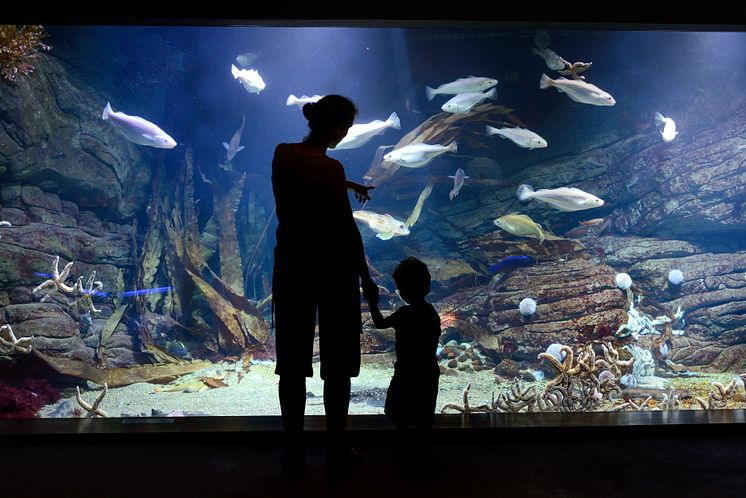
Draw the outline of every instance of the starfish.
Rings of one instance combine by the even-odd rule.
[[[540,353],[538,356],[539,359],[546,359],[557,372],[556,378],[548,382],[544,390],[545,393],[554,386],[561,385],[566,385],[570,383],[571,376],[578,374],[581,368],[580,364],[573,367],[573,353],[571,348],[564,345],[560,347],[560,352],[564,351],[566,353],[564,361],[562,363],[550,353]]]
[[[572,76],[573,79],[578,80],[585,80],[585,76],[579,76],[579,73],[581,73],[588,69],[592,64],[592,62],[587,63],[581,62],[576,62],[571,64],[563,59],[562,58],[562,62],[566,65],[566,68],[562,70],[558,70],[559,74],[566,76]]]
[[[105,396],[108,392],[108,386],[105,382],[104,388],[100,394],[96,398],[92,404],[89,404],[82,399],[80,392],[79,386],[76,386],[76,399],[80,406],[88,412],[85,418],[105,417],[109,417],[102,409],[98,408],[99,405]]]
[[[100,312],[102,310],[95,308],[93,301],[93,296],[100,292],[103,288],[103,283],[100,281],[95,281],[96,272],[94,270],[84,287],[83,284],[83,276],[80,276],[77,281],[73,286],[73,291],[81,296],[71,304],[74,305],[80,302],[87,309],[96,313]]]
[[[30,353],[32,349],[31,342],[34,336],[26,337],[16,338],[11,326],[6,324],[0,327],[0,334],[6,330],[9,336],[9,340],[4,339],[1,334],[0,337],[0,346],[8,352],[17,351],[26,354]]]
[[[60,290],[64,293],[69,294],[75,293],[75,288],[69,286],[64,283],[68,276],[73,263],[72,261],[66,264],[61,273],[59,270],[59,262],[60,258],[58,254],[53,261],[53,277],[45,281],[37,287],[33,289],[32,293],[35,294],[47,287],[51,287],[52,290],[43,297],[40,302],[45,302]]]
[[[469,414],[472,410],[470,407],[468,398],[471,385],[469,382],[463,392],[463,406],[452,403],[445,404],[441,409],[441,413],[444,413],[446,409],[451,409],[455,410],[460,413],[465,414]]]

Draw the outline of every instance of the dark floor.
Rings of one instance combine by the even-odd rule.
[[[533,496],[562,497],[595,496],[717,497],[746,496],[746,435],[743,411],[706,412],[594,414],[543,414],[500,416],[439,416],[424,449],[401,448],[402,436],[381,416],[352,417],[348,436],[365,457],[361,463],[329,467],[326,462],[322,417],[307,417],[308,451],[306,465],[300,472],[284,470],[280,463],[283,435],[276,417],[171,419],[163,423],[134,423],[142,420],[60,420],[4,421],[0,426],[0,496],[7,497],[260,497],[290,496],[389,497],[452,497]]]

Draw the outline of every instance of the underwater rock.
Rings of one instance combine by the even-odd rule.
[[[47,190],[53,189],[59,197],[76,202],[80,205],[103,211],[112,219],[123,220],[131,217],[143,206],[151,173],[151,167],[148,163],[153,154],[131,145],[100,119],[102,103],[106,101],[106,97],[76,78],[70,67],[56,58],[43,53],[37,60],[35,72],[16,84],[0,86],[0,99],[3,103],[0,131],[0,161],[7,169],[4,179],[43,187]],[[34,200],[36,196],[26,193],[26,200]],[[59,211],[59,198],[56,203]]]
[[[451,312],[459,318],[454,322],[462,337],[472,339],[480,350],[496,358],[508,353],[514,359],[534,359],[552,343],[572,345],[607,336],[627,319],[625,293],[617,289],[614,279],[615,272],[612,268],[583,259],[567,261],[545,261],[531,267],[514,269],[495,286],[481,286],[459,292],[439,301],[437,307],[440,313]],[[515,309],[526,294],[534,295],[540,303],[537,307],[537,318],[527,322]]]

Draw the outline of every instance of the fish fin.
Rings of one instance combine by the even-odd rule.
[[[428,100],[429,101],[431,101],[433,99],[436,94],[434,92],[436,91],[432,87],[426,86],[425,90],[426,92],[426,96]]]
[[[658,112],[656,112],[655,115],[655,121],[657,125],[662,124],[666,121],[663,120],[665,119],[663,115]]]
[[[103,112],[102,118],[103,120],[107,120],[109,116],[110,113],[113,112],[110,106],[110,102],[109,104],[108,100],[105,108]]]
[[[455,176],[449,175],[448,178],[453,179],[455,179]]]
[[[231,74],[233,75],[234,79],[237,79],[239,77],[240,71],[236,66],[232,64],[231,67]]]
[[[485,98],[495,100],[496,98],[497,90],[496,92],[496,87],[494,87],[484,95],[487,97]]]
[[[225,142],[222,142],[222,144],[226,150],[229,150],[229,144]]]
[[[239,146],[236,151],[237,152],[239,152],[245,149],[245,146]]]
[[[376,235],[379,239],[384,240],[388,240],[392,238],[393,236],[393,232],[386,232],[384,233],[379,233]]]
[[[386,121],[386,124],[390,127],[396,129],[401,129],[401,125],[400,120],[396,112],[392,112],[392,113]]]
[[[469,176],[464,176],[464,179],[468,179],[471,177]]]
[[[540,80],[539,88],[543,90],[548,88],[552,86],[552,80],[544,73],[542,73],[542,76]]]

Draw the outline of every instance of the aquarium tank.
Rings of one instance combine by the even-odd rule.
[[[300,142],[309,132],[301,107],[331,93],[349,97],[360,111],[343,144],[326,153],[344,164],[347,180],[375,187],[366,203],[349,196],[385,316],[403,305],[390,274],[401,259],[414,256],[427,264],[432,277],[430,300],[440,316],[438,413],[596,412],[743,409],[746,356],[746,33],[735,31],[492,25],[303,26],[295,25],[126,26],[0,25],[0,418],[33,418],[279,415],[271,288],[276,222],[270,167],[276,144]],[[363,300],[362,370],[352,383],[350,414],[382,414],[396,355],[393,329],[376,330]],[[306,415],[323,415],[323,391],[317,363],[308,384]]]

